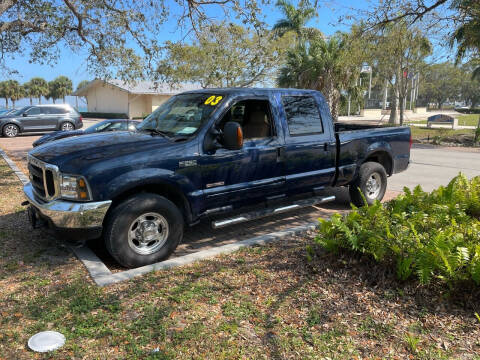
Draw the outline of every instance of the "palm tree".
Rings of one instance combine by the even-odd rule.
[[[450,46],[452,47],[457,44],[456,62],[457,64],[470,52],[476,55],[477,60],[480,54],[480,3],[476,0],[459,0],[455,2],[455,6],[461,9],[466,20],[455,30],[450,39]],[[480,78],[480,65],[473,71],[472,78]]]
[[[33,96],[30,82],[27,82],[23,84],[23,88],[25,93],[25,96],[29,98],[30,105],[33,105],[33,101],[32,100]]]
[[[47,81],[42,78],[39,77],[35,77],[25,84],[23,85],[26,87],[28,96],[30,97],[30,104],[32,104],[32,99],[33,97],[38,98],[39,105],[40,103],[41,105],[41,98],[43,95],[45,98],[48,94],[49,90]]]
[[[25,97],[25,90],[21,84],[16,80],[9,80],[8,79],[6,87],[7,85],[9,89],[9,97],[12,103],[12,107],[15,108],[15,103],[16,101]]]
[[[309,3],[305,0],[300,1],[297,8],[287,0],[278,0],[276,5],[284,15],[285,17],[277,21],[277,23],[273,26],[273,30],[280,36],[282,36],[288,32],[295,32],[298,42],[307,39],[311,39],[317,36],[322,36],[322,33],[318,29],[306,27],[305,26],[307,22],[316,16],[316,12],[314,8],[310,7]]]
[[[63,103],[65,103],[65,96],[71,94],[72,90],[72,81],[68,78],[64,76],[59,76],[52,81],[48,83],[49,88],[49,92],[48,97],[53,99],[54,104],[55,100],[61,98],[63,99]]]
[[[5,99],[5,107],[8,108],[8,100],[10,97],[10,89],[8,85],[8,81],[3,81],[1,82],[0,83],[0,97]]]
[[[331,111],[334,120],[338,119],[339,104],[341,97],[341,91],[348,92],[355,95],[359,92],[353,81],[357,75],[358,67],[356,71],[344,59],[348,52],[346,43],[341,36],[333,36],[326,40],[322,38],[317,38],[307,44],[300,44],[294,49],[289,50],[287,54],[287,62],[280,70],[277,80],[279,86],[284,87],[294,87],[314,89],[321,91],[325,97]]]

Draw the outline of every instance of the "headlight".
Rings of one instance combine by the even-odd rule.
[[[61,197],[67,199],[78,200],[82,201],[90,200],[90,195],[88,187],[85,178],[81,176],[69,175],[61,175],[60,189]]]

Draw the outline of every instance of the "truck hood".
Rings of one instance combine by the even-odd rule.
[[[158,135],[153,135],[143,132],[128,132],[111,132],[85,135],[68,138],[46,143],[31,150],[29,154],[42,161],[59,166],[61,169],[63,164],[73,165],[72,162],[81,161],[83,166],[87,163],[133,153],[138,152],[143,150],[169,146],[172,142],[165,138]]]

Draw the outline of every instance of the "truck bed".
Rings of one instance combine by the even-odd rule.
[[[383,164],[388,175],[403,171],[408,167],[410,154],[410,139],[411,135],[410,128],[405,126],[397,127],[367,124],[357,124],[335,123],[335,135],[337,146],[337,155],[336,159],[337,171],[337,178],[335,182],[335,186],[345,185],[351,182],[355,177],[362,163],[369,161],[376,161]]]

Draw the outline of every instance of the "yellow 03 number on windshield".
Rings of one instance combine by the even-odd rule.
[[[218,104],[222,99],[224,97],[220,96],[213,95],[206,99],[207,100],[203,103],[206,105],[209,105],[214,106]]]

